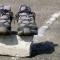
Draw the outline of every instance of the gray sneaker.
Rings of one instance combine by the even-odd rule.
[[[36,25],[33,12],[29,12],[31,11],[27,12],[23,11],[24,12],[20,12],[16,15],[18,15],[18,35],[32,35],[37,34],[37,30],[38,30]]]
[[[11,12],[10,14],[11,9],[10,6],[3,6],[2,10],[1,8],[0,11],[0,34],[7,34],[11,32],[11,18],[10,20],[11,16],[10,18]]]

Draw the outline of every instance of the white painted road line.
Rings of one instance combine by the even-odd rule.
[[[60,16],[60,12],[56,13],[55,13],[50,16],[52,17],[48,19],[45,24],[38,29],[38,36],[42,37],[43,35],[44,37],[44,33],[47,31],[51,24],[53,24],[53,21],[54,23],[59,16]]]
[[[50,24],[51,25],[54,20],[55,22],[55,18],[50,18],[47,22],[46,20],[46,24]]]
[[[43,35],[46,30],[47,28],[48,30],[48,26],[43,26],[39,29],[38,30],[38,34],[39,36],[43,36]]]
[[[57,18],[60,16],[60,12],[56,13],[55,12],[52,16],[52,17]]]

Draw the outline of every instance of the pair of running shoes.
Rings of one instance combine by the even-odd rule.
[[[31,11],[31,8],[25,5],[21,5],[19,9],[19,12],[15,15],[17,23],[18,23],[17,34],[20,35],[33,35],[37,34],[37,32],[38,28],[37,28],[35,20],[35,13]],[[11,11],[11,7],[9,6],[0,6],[0,34],[4,34],[11,33],[11,23],[13,19],[13,12]]]

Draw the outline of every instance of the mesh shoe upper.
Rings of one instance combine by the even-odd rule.
[[[18,27],[21,32],[22,30],[24,34],[27,33],[33,33],[31,32],[35,33],[37,31],[37,27],[32,14],[30,14],[23,12],[24,13],[20,13],[19,15],[18,26],[20,27]]]
[[[11,11],[11,9],[10,6],[4,6],[3,10],[0,10],[1,13],[0,14],[2,15],[0,15],[0,29],[1,27],[4,27],[5,30],[5,32],[10,31],[9,29],[11,29],[10,11]],[[10,28],[8,29],[8,28]],[[0,31],[1,31],[1,30]]]

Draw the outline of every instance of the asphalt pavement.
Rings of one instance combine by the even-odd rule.
[[[60,17],[58,17],[55,22],[51,25],[44,35],[44,37],[42,37],[46,40],[38,44],[33,45],[31,48],[35,48],[37,49],[32,49],[31,54],[32,52],[32,56],[27,58],[18,58],[17,60],[60,60]],[[12,9],[13,13],[14,11],[14,16],[18,11],[19,7],[21,4],[25,4],[29,5],[32,9],[34,12],[35,10],[36,16],[36,23],[39,29],[44,23],[45,25],[45,23],[51,16],[53,14],[59,11],[60,11],[60,0],[0,0],[0,4],[11,5]],[[13,57],[5,56],[0,56],[0,60],[14,60],[16,59],[11,58]],[[14,31],[17,27],[16,22],[15,25],[13,21],[12,24],[12,25],[14,29]]]

